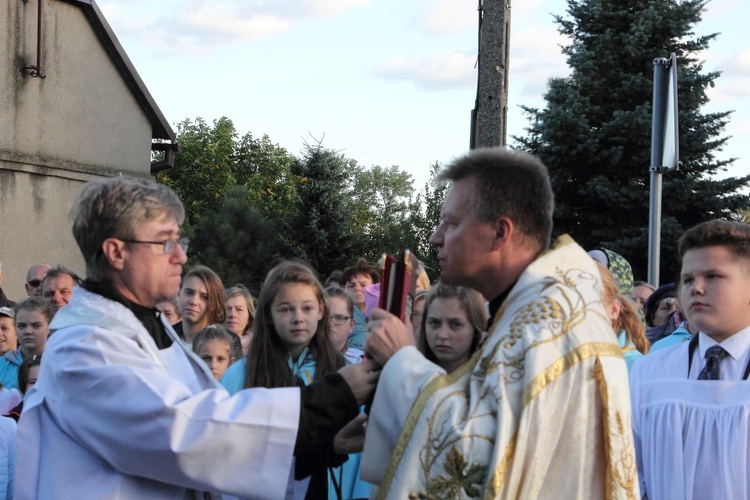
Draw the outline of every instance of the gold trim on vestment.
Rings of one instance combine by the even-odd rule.
[[[523,406],[524,408],[534,399],[552,382],[566,371],[576,364],[588,358],[595,356],[611,356],[622,357],[622,352],[620,347],[616,345],[608,343],[589,343],[580,346],[555,362],[537,376],[534,379],[526,388],[523,395]]]
[[[523,400],[524,409],[529,404],[553,381],[575,365],[591,357],[608,356],[623,357],[619,346],[608,343],[589,343],[580,346],[559,359],[538,375],[524,391]],[[493,473],[484,496],[486,498],[493,498],[498,495],[505,477],[506,469],[512,458],[515,448],[517,429],[508,445],[502,460]],[[597,358],[596,363],[600,363]]]
[[[575,241],[567,234],[563,234],[557,238],[552,247],[541,252],[536,258],[536,260],[549,253],[557,250],[569,244],[575,244]],[[507,300],[507,297],[506,299],[496,313],[488,330],[488,337],[494,331],[495,327],[504,313]]]
[[[606,498],[612,498],[614,490],[621,487],[626,493],[627,499],[636,500],[635,490],[637,481],[637,467],[631,454],[626,451],[631,449],[632,431],[632,425],[630,421],[624,420],[619,411],[611,415],[609,389],[601,362],[597,359],[594,370],[594,377],[597,382],[603,407],[602,421],[605,441],[606,467]],[[623,443],[619,457],[612,455],[613,445],[612,441],[616,434]],[[613,429],[612,423],[617,426]]]
[[[405,452],[412,434],[426,404],[432,395],[439,390],[453,384],[460,378],[473,371],[482,353],[481,349],[478,349],[469,360],[453,372],[446,375],[439,375],[433,379],[419,395],[413,404],[398,440],[377,495],[377,499],[385,499],[401,460]]]
[[[611,441],[609,419],[609,398],[608,389],[604,375],[603,368],[598,358],[595,363],[593,375],[598,387],[603,409],[602,419],[605,451],[605,472],[607,480],[605,482],[605,498],[612,498],[612,458],[610,455],[611,446]]]

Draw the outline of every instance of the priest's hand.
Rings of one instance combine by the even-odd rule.
[[[342,376],[349,386],[355,397],[358,405],[364,404],[375,389],[380,374],[381,366],[373,360],[366,360],[359,363],[350,364],[339,369],[338,373]]]
[[[334,437],[334,452],[341,455],[361,452],[363,450],[365,437],[365,425],[367,420],[367,416],[364,412],[360,414],[343,427]]]
[[[384,366],[391,356],[403,347],[415,345],[415,339],[413,334],[409,332],[406,325],[397,317],[382,309],[375,308],[370,311],[370,317],[367,327],[368,333],[365,345],[365,353],[383,366]]]

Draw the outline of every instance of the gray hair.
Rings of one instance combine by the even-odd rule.
[[[497,148],[486,148],[474,150],[457,159],[440,172],[437,177],[437,182],[455,181],[470,177],[475,178],[476,194],[472,201],[472,211],[477,219],[482,222],[493,222],[499,217],[507,217],[511,219],[521,235],[531,246],[541,249],[548,247],[551,236],[554,205],[554,197],[547,168],[537,157],[520,151]]]
[[[52,278],[63,275],[69,275],[73,281],[75,285],[82,285],[82,279],[72,270],[62,265],[58,265],[54,267],[51,267],[43,279],[40,285],[43,288],[45,284],[49,282]]]
[[[149,179],[113,177],[87,183],[81,191],[71,212],[73,222],[73,234],[85,260],[87,276],[95,281],[106,282],[110,280],[108,276],[109,265],[103,253],[102,246],[107,238],[134,239],[137,228],[144,223],[159,218],[165,213],[175,218],[179,225],[184,219],[184,207],[173,191],[167,187]]]

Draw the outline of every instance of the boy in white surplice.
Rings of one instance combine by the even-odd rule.
[[[715,220],[694,226],[682,236],[678,246],[682,264],[680,280],[680,301],[691,321],[701,330],[692,340],[648,355],[635,363],[631,376],[633,425],[642,495],[651,498],[750,498],[750,385],[747,381],[750,370],[750,226],[744,223]]]

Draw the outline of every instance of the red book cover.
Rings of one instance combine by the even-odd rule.
[[[399,255],[397,259],[390,255],[385,255],[383,261],[383,270],[381,282],[380,308],[384,309],[405,321],[408,302],[414,291],[416,281],[415,268],[415,257],[408,249],[404,249]]]

